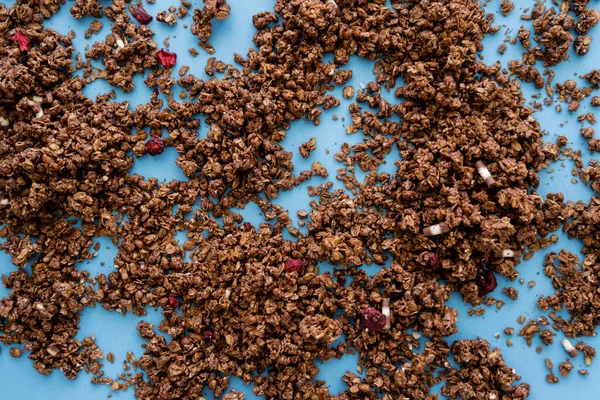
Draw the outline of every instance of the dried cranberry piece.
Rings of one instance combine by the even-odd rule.
[[[375,332],[380,330],[384,328],[386,324],[386,316],[384,315],[376,309],[372,307],[368,307],[362,310],[362,326],[369,331]]]
[[[490,270],[483,272],[476,277],[475,281],[479,288],[481,294],[487,294],[493,292],[497,287],[497,282],[494,273]]]
[[[168,299],[169,303],[173,308],[177,308],[179,305],[180,304],[176,297],[170,296]]]
[[[302,260],[290,258],[286,261],[285,265],[285,269],[287,272],[291,272],[295,271],[301,274],[304,268],[304,263]]]
[[[431,266],[434,271],[438,271],[439,270],[440,262],[439,255],[436,253],[431,253],[428,260],[429,265]]]
[[[19,46],[20,51],[27,51],[31,49],[31,41],[29,37],[21,31],[17,31],[11,38],[13,40],[17,42]]]
[[[166,69],[171,68],[176,65],[177,58],[177,54],[173,52],[169,52],[164,50],[159,50],[157,54],[158,59],[160,64]]]
[[[337,277],[337,282],[340,286],[344,286],[346,284],[347,280],[346,275],[342,274]]]
[[[255,230],[254,229],[253,225],[248,222],[244,222],[242,226],[242,230],[245,232],[251,232],[249,231]]]
[[[153,17],[147,13],[147,11],[143,8],[141,4],[138,4],[137,8],[132,11],[132,15],[140,24],[145,25],[149,24],[153,19]]]
[[[164,144],[162,138],[157,136],[153,136],[146,142],[145,146],[147,153],[153,156],[163,153],[164,149]]]
[[[207,329],[203,331],[203,337],[206,341],[210,341],[213,339],[214,335],[214,330],[211,329]]]

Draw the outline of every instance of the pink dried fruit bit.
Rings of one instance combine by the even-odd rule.
[[[213,339],[214,335],[214,331],[211,329],[207,329],[203,331],[203,337],[205,341],[210,341]]]
[[[170,305],[174,308],[178,307],[180,303],[179,302],[176,297],[170,296],[168,299]]]
[[[479,288],[481,293],[485,294],[490,293],[497,288],[497,282],[494,273],[490,270],[483,272],[476,277],[475,281]]]
[[[171,68],[176,65],[177,57],[176,53],[163,50],[159,50],[157,54],[158,59],[160,64],[165,68],[167,69]]]
[[[385,315],[384,315],[376,309],[372,307],[368,307],[362,310],[362,325],[367,331],[375,332],[385,328],[387,319]]]
[[[163,153],[164,149],[164,144],[162,138],[157,136],[153,136],[146,142],[145,146],[147,153],[153,156]]]
[[[439,270],[439,262],[440,264],[439,255],[436,253],[431,253],[428,260],[428,263],[432,268],[435,271]]]
[[[302,273],[302,272],[304,268],[304,262],[301,260],[291,258],[287,260],[285,264],[285,268],[286,272],[294,272]]]
[[[17,42],[21,51],[27,51],[31,49],[31,41],[29,37],[21,31],[17,31],[11,38],[13,40]]]
[[[138,4],[137,8],[136,8],[132,11],[132,15],[140,24],[145,25],[149,24],[153,19],[153,17],[147,13],[147,11],[143,8],[141,4]]]

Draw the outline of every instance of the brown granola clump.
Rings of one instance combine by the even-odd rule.
[[[210,43],[209,40],[212,33],[214,19],[220,20],[225,20],[229,15],[230,11],[230,7],[226,0],[203,0],[204,4],[204,8],[200,9],[194,9],[194,13],[193,17],[194,23],[191,28],[192,34],[197,35],[199,39],[199,45],[205,49],[210,54],[214,54],[214,49]],[[269,23],[260,23],[265,26]]]
[[[485,399],[493,398],[500,399],[526,399],[529,395],[529,385],[523,383],[515,385],[516,381],[520,380],[520,376],[515,373],[513,369],[505,365],[500,349],[490,349],[488,342],[482,339],[464,340],[456,341],[451,348],[454,358],[459,365],[459,370],[451,369],[446,378],[446,384],[440,392],[445,396],[455,399],[480,398]]]

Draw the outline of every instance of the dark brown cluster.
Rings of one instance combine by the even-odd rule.
[[[442,389],[442,394],[453,399],[467,399],[471,398],[492,399],[524,399],[528,397],[530,388],[528,384],[515,384],[520,378],[513,369],[505,365],[501,350],[497,348],[492,350],[486,340],[478,339],[474,340],[461,340],[454,343],[451,349],[453,355],[460,368],[456,370],[452,369],[446,377],[446,385]]]
[[[210,54],[214,54],[214,49],[209,40],[212,33],[214,19],[221,21],[226,19],[229,15],[230,11],[230,7],[226,0],[203,0],[205,6],[201,9],[194,9],[194,13],[193,17],[194,23],[191,28],[192,34],[197,35],[199,39],[199,45],[205,49]]]

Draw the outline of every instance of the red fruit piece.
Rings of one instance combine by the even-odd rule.
[[[487,294],[493,292],[497,287],[497,282],[494,273],[490,270],[483,272],[476,277],[475,281],[479,288],[481,294]]]
[[[157,136],[153,136],[146,142],[145,146],[147,153],[153,156],[163,153],[164,149],[164,144],[162,138]]]
[[[153,17],[147,13],[147,11],[143,8],[141,4],[138,4],[137,8],[132,11],[132,15],[140,24],[145,25],[149,24],[153,19]]]
[[[178,307],[180,303],[179,302],[176,297],[170,296],[168,299],[170,305],[174,308]]]
[[[242,226],[242,230],[245,232],[249,232],[254,230],[254,229],[253,225],[248,222],[244,222]]]
[[[169,52],[164,50],[159,50],[157,54],[158,59],[160,64],[166,69],[171,68],[176,65],[177,58],[177,54],[173,52]]]
[[[21,31],[17,31],[11,38],[13,40],[17,42],[21,51],[27,51],[31,49],[31,41],[29,37]]]
[[[304,268],[304,262],[301,260],[291,258],[287,260],[285,264],[285,268],[286,272],[291,272],[295,271],[301,274]]]
[[[436,253],[431,253],[428,260],[429,265],[431,266],[434,271],[440,270],[439,269],[439,255]]]
[[[384,328],[386,324],[386,316],[384,315],[376,309],[372,307],[369,307],[362,310],[362,326],[369,331],[375,332],[380,330]]]
[[[211,329],[207,329],[203,331],[203,337],[206,341],[210,341],[213,339],[214,335],[214,331]]]

